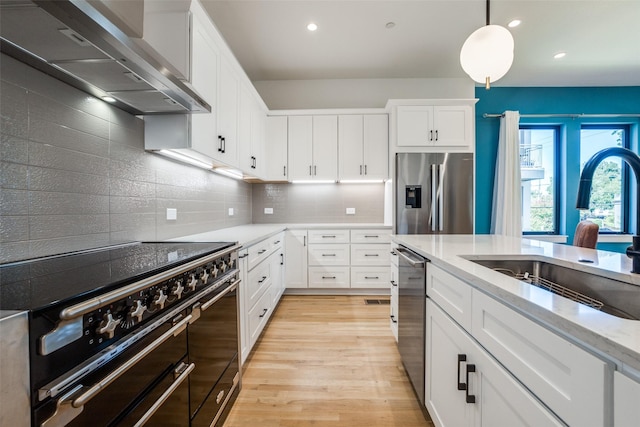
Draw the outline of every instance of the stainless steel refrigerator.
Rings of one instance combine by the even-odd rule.
[[[396,158],[396,201],[395,234],[473,234],[473,192],[474,162],[472,153],[397,153]]]
[[[396,234],[468,234],[473,233],[473,153],[397,153],[396,158],[396,219],[395,226]],[[428,260],[406,248],[399,247],[398,307],[398,348],[406,371],[421,404],[425,406],[425,339],[426,317],[426,269],[428,269]]]

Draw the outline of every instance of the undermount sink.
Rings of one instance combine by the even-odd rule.
[[[640,320],[640,286],[624,282],[540,260],[505,256],[480,258],[476,256],[465,258],[473,262],[535,286],[539,287],[615,316],[627,319]]]

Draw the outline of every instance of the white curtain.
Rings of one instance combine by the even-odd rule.
[[[519,111],[505,111],[500,121],[500,129],[494,185],[491,233],[518,237],[522,236],[522,213],[520,159],[519,134]]]

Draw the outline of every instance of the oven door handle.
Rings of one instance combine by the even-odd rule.
[[[205,311],[222,298],[229,293],[235,290],[240,282],[239,278],[230,286],[222,292],[210,300],[200,306],[201,311]]]
[[[100,381],[83,392],[77,397],[71,396],[72,401],[71,404],[74,408],[80,408],[87,404],[90,400],[96,396],[106,387],[125,373],[149,354],[173,336],[177,336],[185,330],[192,316],[189,314],[173,326],[166,332],[130,359],[121,365]]]
[[[185,363],[181,363],[174,372],[179,375],[158,399],[136,423],[133,427],[140,427],[147,423],[149,420],[180,385],[180,384],[184,382],[195,367],[195,363],[192,363],[187,366]]]

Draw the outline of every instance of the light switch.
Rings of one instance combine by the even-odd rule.
[[[234,214],[234,208],[229,208],[228,210],[228,214],[229,216],[233,216]]]
[[[169,220],[177,220],[177,209],[175,208],[167,208],[166,211],[166,219]]]
[[[273,208],[264,208],[264,214],[273,214]]]
[[[355,215],[356,213],[356,209],[354,208],[346,208],[346,214],[349,215]]]

